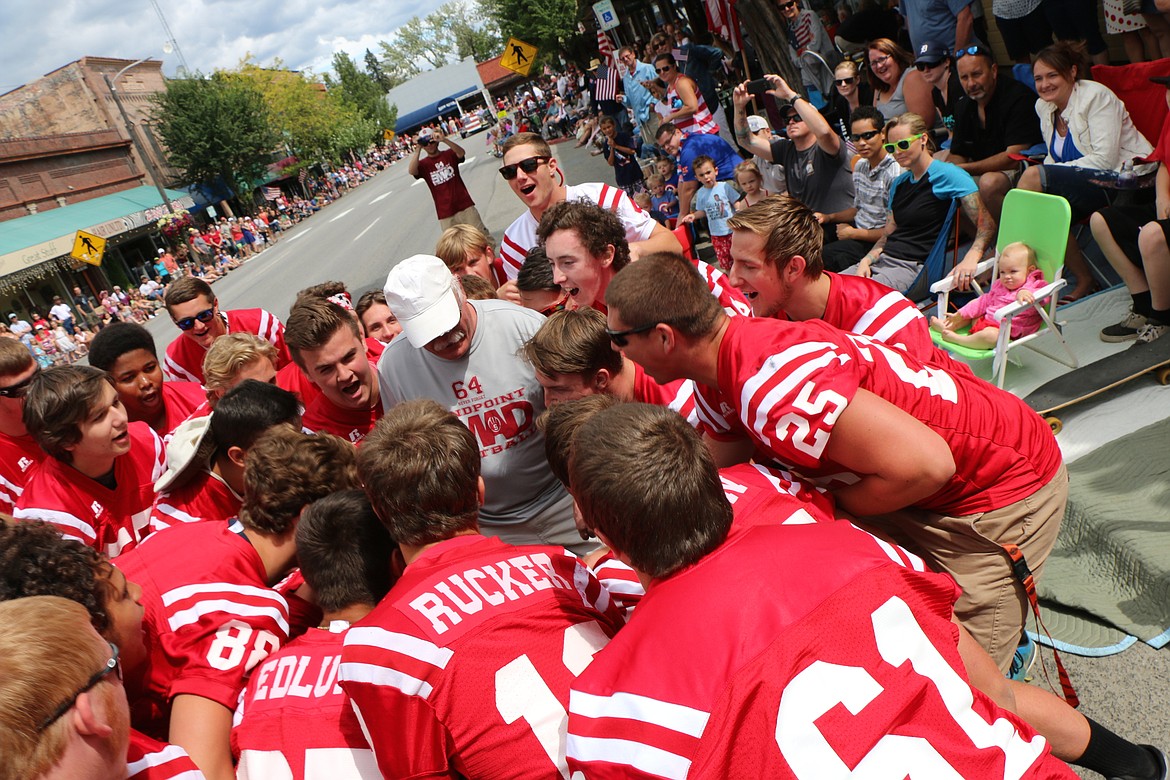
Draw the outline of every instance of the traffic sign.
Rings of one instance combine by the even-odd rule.
[[[80,261],[96,266],[100,266],[102,261],[107,240],[99,236],[79,230],[76,235],[73,247],[70,256]]]
[[[506,44],[504,53],[500,60],[500,65],[521,75],[528,76],[533,64],[537,53],[537,47],[515,38],[510,38]]]
[[[383,130],[383,136],[385,141],[392,141],[395,136],[395,131],[387,129]]]
[[[620,22],[617,16],[612,0],[599,0],[599,2],[594,3],[592,7],[600,29],[606,31],[620,26]]]

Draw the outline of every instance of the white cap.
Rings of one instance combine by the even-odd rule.
[[[422,348],[436,338],[454,329],[461,319],[460,305],[454,289],[453,275],[441,259],[432,255],[418,254],[404,260],[390,270],[384,289],[387,305],[397,318],[411,345],[416,348]]]
[[[166,446],[166,470],[154,484],[155,493],[161,493],[185,483],[194,470],[206,466],[214,449],[214,440],[210,433],[210,415],[190,419],[182,423],[173,433]]]
[[[754,133],[760,131],[769,127],[768,122],[762,117],[758,115],[749,115],[747,118],[747,122],[750,132]]]
[[[157,251],[158,254],[161,255],[165,253],[165,250],[161,248],[160,247]]]

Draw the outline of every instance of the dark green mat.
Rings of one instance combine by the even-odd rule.
[[[1163,420],[1092,452],[1070,465],[1070,501],[1059,539],[1047,563],[1040,586],[1041,602],[1051,612],[1043,617],[1050,633],[1063,649],[1095,656],[1127,647],[1124,635],[1132,635],[1158,649],[1170,639],[1170,420]]]

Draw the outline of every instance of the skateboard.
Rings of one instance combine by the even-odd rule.
[[[1160,385],[1170,384],[1170,337],[1159,339],[1148,344],[1134,345],[1130,348],[1074,370],[1049,381],[1023,399],[1026,403],[1046,419],[1055,434],[1061,431],[1063,423],[1054,413],[1093,398],[1148,373],[1153,373]]]

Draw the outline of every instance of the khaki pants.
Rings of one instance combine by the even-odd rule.
[[[447,218],[440,219],[440,228],[444,231],[449,228],[456,225],[465,224],[476,227],[486,235],[490,236],[490,233],[484,224],[477,208],[473,205]]]
[[[955,614],[964,626],[992,657],[1005,674],[1008,670],[1031,608],[1026,592],[1013,573],[1010,559],[1001,546],[1010,543],[1019,546],[1037,582],[1057,537],[1063,518],[1068,495],[1068,474],[1063,464],[1055,476],[1028,497],[1000,509],[962,517],[952,517],[917,509],[909,509],[869,519],[880,528],[888,531],[936,570],[951,574],[963,591],[955,606]]]

